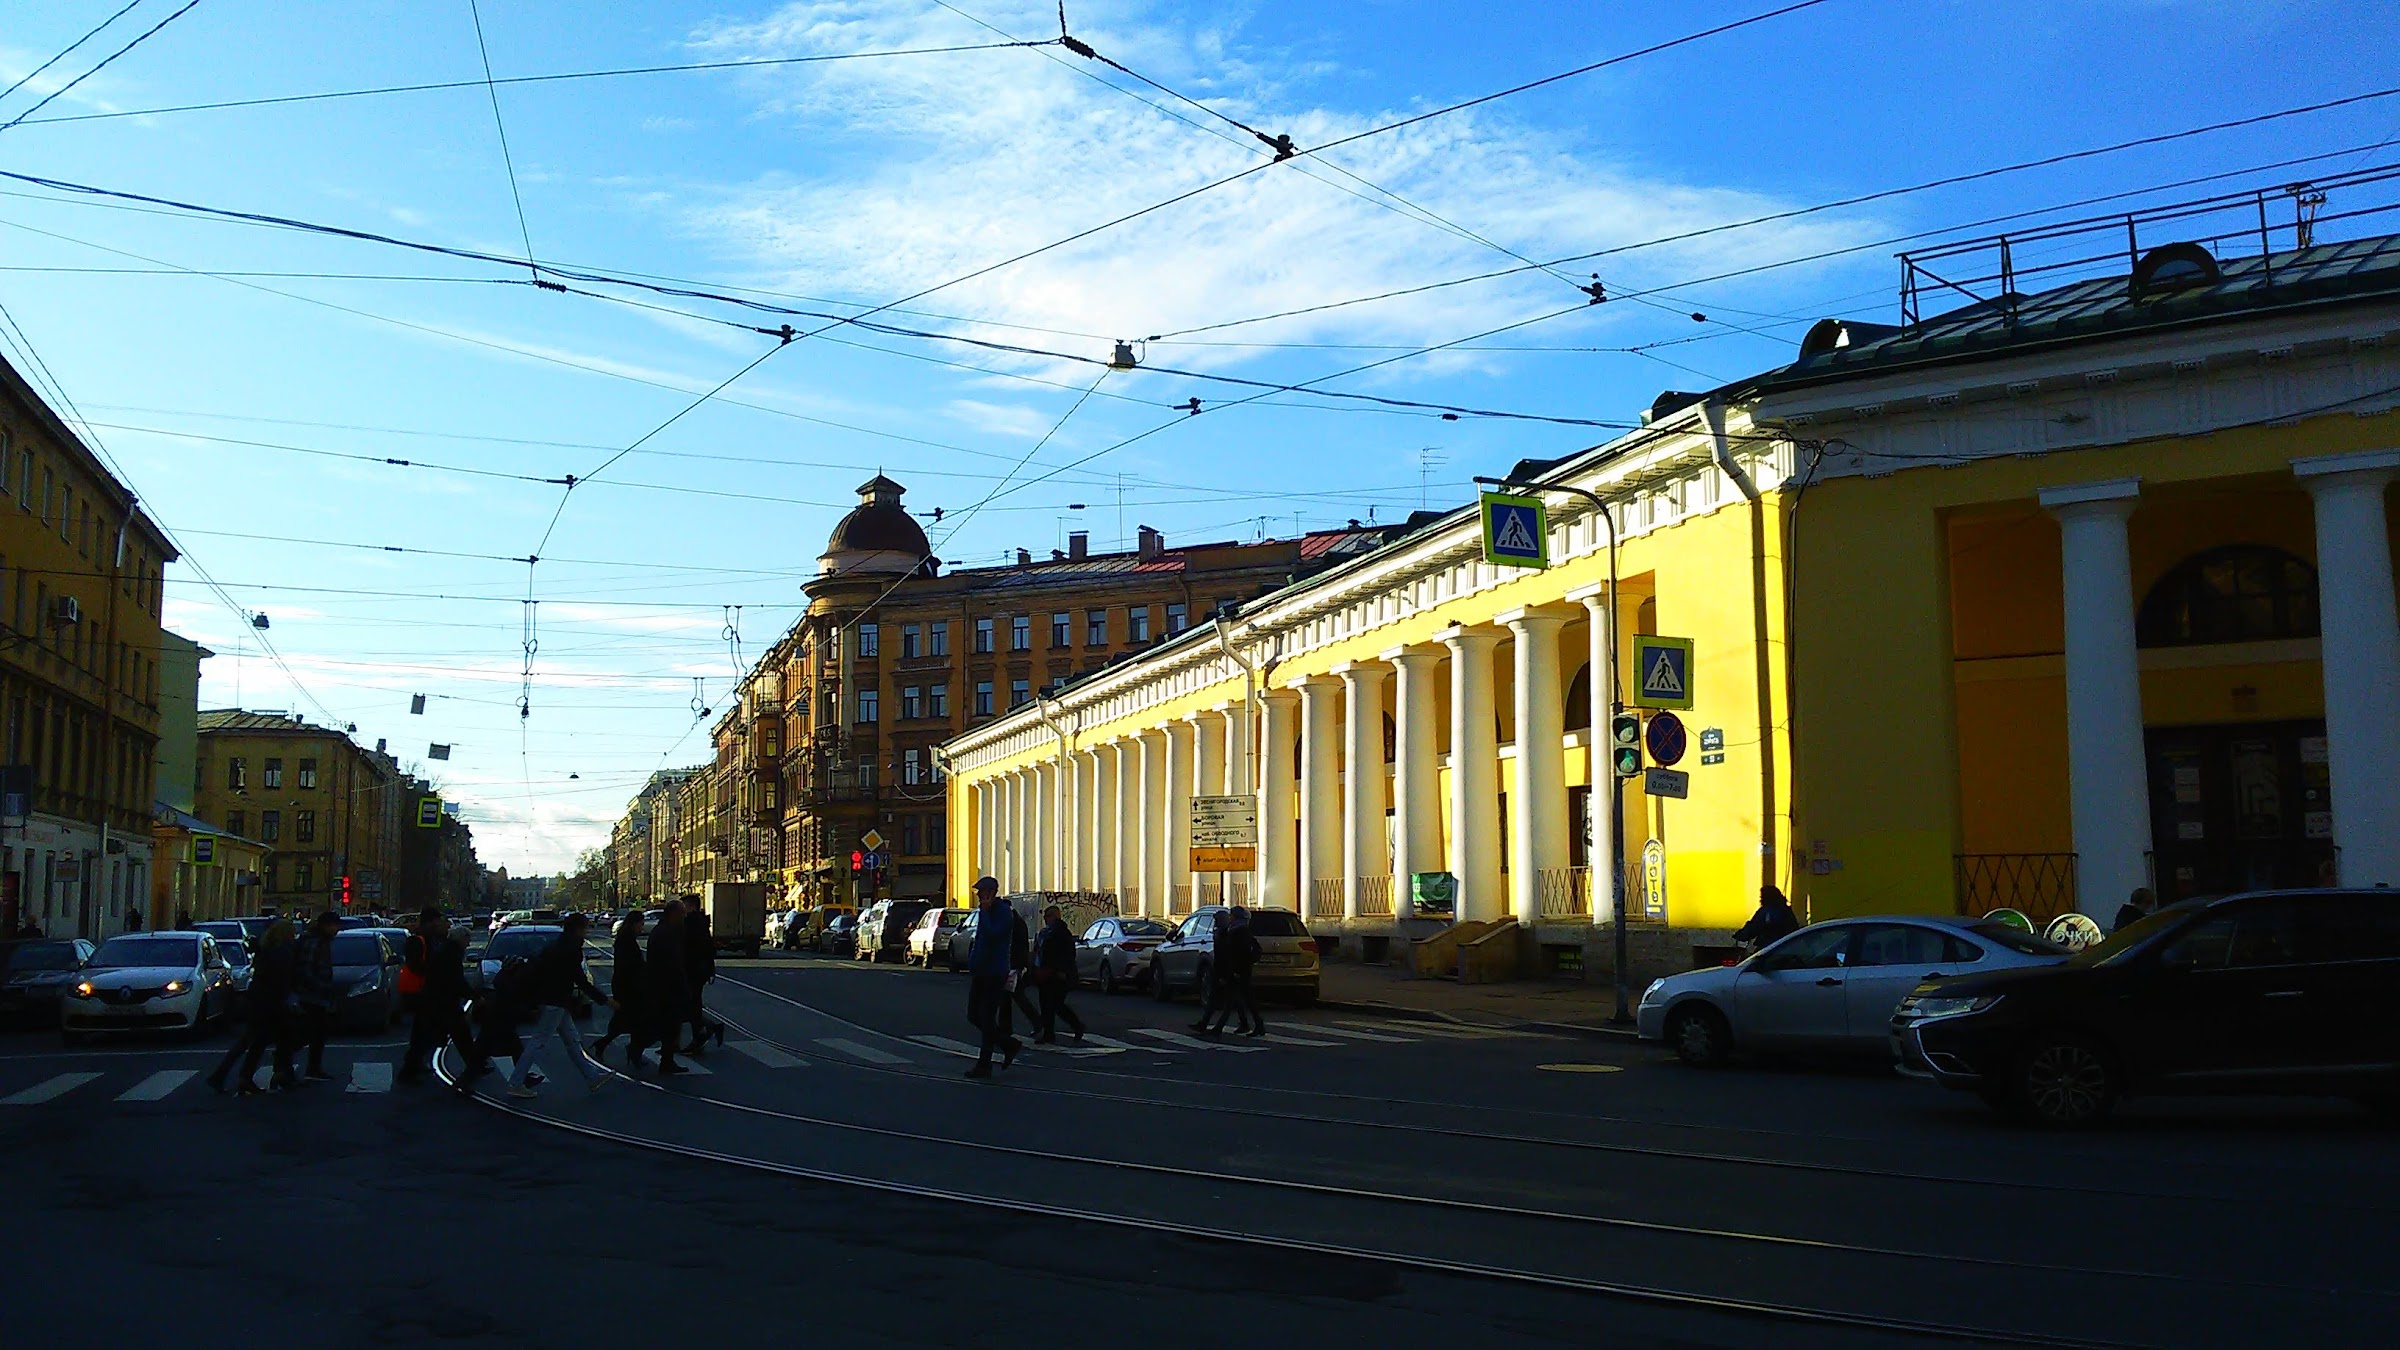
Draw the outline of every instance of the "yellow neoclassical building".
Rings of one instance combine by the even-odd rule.
[[[1550,567],[1488,563],[1471,507],[958,735],[947,744],[954,878],[995,873],[1006,888],[1112,891],[1126,911],[1171,916],[1224,896],[1301,910],[1316,933],[1374,957],[1390,938],[1426,932],[1409,918],[1407,877],[1452,873],[1459,920],[1509,918],[1553,967],[1599,961],[1619,876],[1645,965],[1720,946],[1773,882],[1812,918],[1874,912],[2086,911],[2106,921],[2137,884],[2175,896],[2252,885],[2400,882],[2400,651],[2388,495],[2400,453],[2400,239],[2304,242],[2287,226],[2274,252],[2139,242],[2155,224],[2118,218],[2104,227],[2121,258],[2047,285],[2001,241],[1935,260],[1969,303],[1920,317],[1912,284],[1900,324],[1819,323],[1792,365],[1700,395],[1663,395],[1639,429],[1559,462],[1517,466],[1548,502]],[[1634,778],[1621,813],[1609,811],[1608,722],[1639,635],[1690,640],[1685,796],[1652,796]],[[1247,792],[1257,798],[1258,866],[1239,875],[1192,872],[1188,799]]]

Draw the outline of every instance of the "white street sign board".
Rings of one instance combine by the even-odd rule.
[[[1219,848],[1257,845],[1258,837],[1255,797],[1247,795],[1197,796],[1190,799],[1190,845],[1194,848]]]

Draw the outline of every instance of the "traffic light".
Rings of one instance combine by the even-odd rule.
[[[853,850],[850,861],[851,869],[854,873],[864,872],[865,868],[865,853],[860,850]]]
[[[353,903],[353,883],[351,875],[345,874],[340,878],[340,904],[345,908],[351,907]]]
[[[1637,777],[1643,772],[1642,729],[1639,713],[1622,712],[1614,715],[1611,722],[1611,735],[1614,770],[1619,779]]]

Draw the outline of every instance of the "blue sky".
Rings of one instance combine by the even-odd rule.
[[[596,841],[648,771],[703,757],[695,713],[800,612],[799,585],[856,483],[880,468],[952,519],[932,530],[944,558],[976,563],[1087,527],[1101,548],[1146,523],[1181,541],[1287,533],[1463,500],[1472,476],[1603,440],[1596,429],[1279,398],[1179,420],[1172,405],[1239,398],[1235,387],[1149,371],[1098,376],[1111,344],[1575,254],[1943,176],[2395,86],[2388,5],[2147,0],[1833,0],[1806,10],[1297,161],[879,315],[895,324],[1042,349],[1034,356],[847,328],[784,348],[572,494],[530,479],[582,476],[778,344],[720,321],[781,322],[717,303],[609,290],[677,313],[529,287],[518,269],[91,200],[0,179],[0,301],[142,495],[233,603],[184,566],[171,573],[170,624],[210,645],[203,700],[341,719],[414,761],[435,741],[457,747],[434,774],[475,824],[486,863],[553,870]],[[484,87],[247,108],[91,118],[174,105],[481,77],[467,0],[205,1],[35,116],[0,134],[0,170],[379,232],[477,251],[700,283],[825,313],[885,303],[1261,162],[1243,132],[1055,46],[507,85],[497,91],[525,214],[521,229]],[[1331,381],[1329,389],[1608,422],[1633,417],[1663,388],[1699,388],[1784,362],[1809,318],[1895,315],[1893,247],[1697,285],[1714,273],[2305,155],[2390,144],[2322,163],[2337,171],[2400,158],[2400,97],[2345,108],[1420,295],[1145,344],[1146,365],[1291,383],[1532,319],[1504,336]],[[1085,3],[1068,18],[1102,54],[1236,120],[1310,145],[1772,8],[1772,4]],[[1008,0],[602,5],[483,0],[481,22],[496,76],[951,45],[1056,35],[1054,6]],[[123,0],[17,3],[0,29],[0,83],[12,82],[115,10]],[[1,123],[176,8],[150,0],[0,105]],[[532,717],[522,719],[525,565],[339,546],[362,544],[506,557],[530,554],[559,513],[538,567]],[[241,637],[239,610],[265,612],[287,673]],[[1585,307],[1572,287],[1595,268],[1621,301]],[[1049,472],[1162,424],[1157,434],[1051,478]],[[2291,168],[2226,180],[2245,189],[2310,172]]]

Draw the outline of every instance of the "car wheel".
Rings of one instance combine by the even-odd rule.
[[[1730,1055],[1732,1040],[1730,1029],[1721,1013],[1706,1004],[1697,1004],[1678,1010],[1670,1018],[1664,1032],[1665,1039],[1684,1063],[1695,1067],[1710,1068],[1722,1065]]]
[[[2019,1063],[2015,1077],[2015,1103],[2027,1117],[2042,1125],[2065,1128],[2087,1126],[2104,1118],[2113,1107],[2121,1089],[2118,1070],[2105,1049],[2091,1038],[2071,1033],[2057,1033],[2037,1041]]]
[[[1172,997],[1164,966],[1154,959],[1151,969],[1150,980],[1150,990],[1154,1001],[1161,1003],[1172,1002]]]
[[[1119,991],[1120,985],[1113,968],[1109,963],[1103,961],[1097,982],[1100,994],[1104,997],[1112,997]]]

